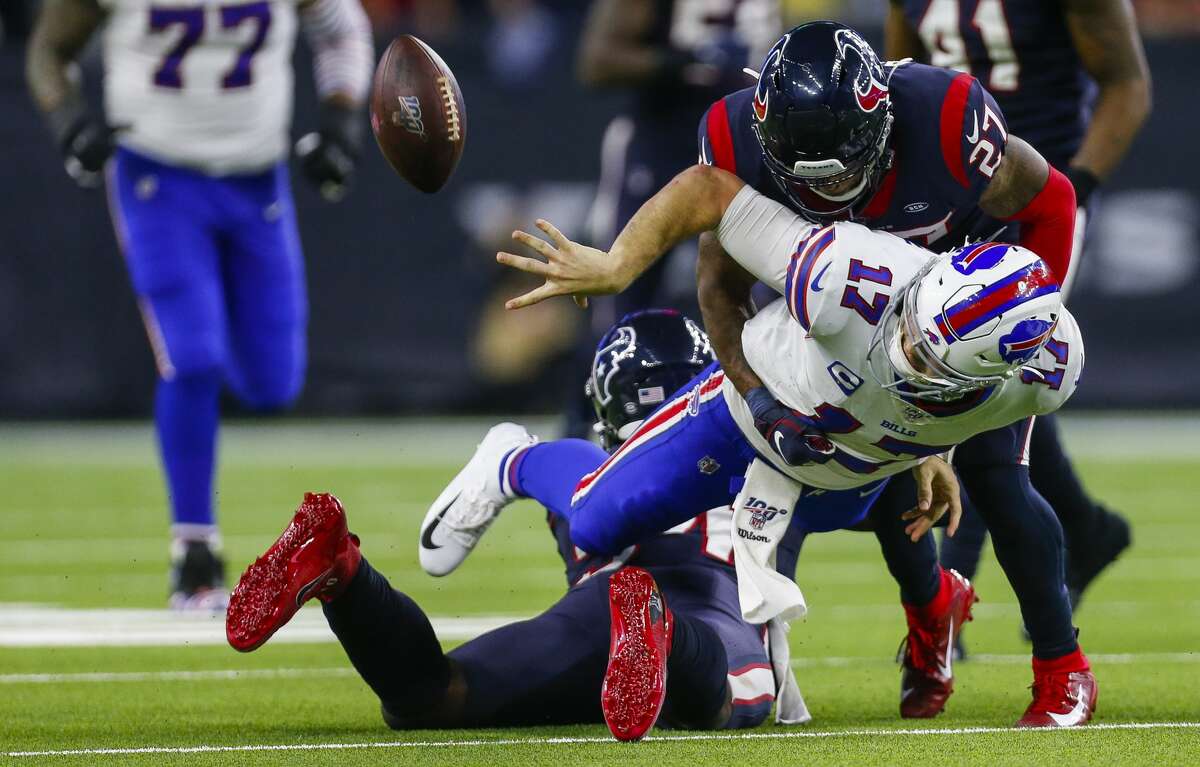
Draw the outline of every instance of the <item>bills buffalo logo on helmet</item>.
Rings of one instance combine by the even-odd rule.
[[[952,257],[951,263],[955,270],[964,275],[969,275],[980,269],[991,269],[998,265],[1010,249],[1008,245],[989,242],[973,244],[964,248]]]
[[[745,503],[744,508],[751,512],[751,516],[750,523],[751,527],[757,530],[763,530],[768,522],[774,519],[776,516],[789,514],[787,510],[770,505],[766,502],[756,497],[750,497]]]
[[[848,53],[853,52],[864,64],[854,85],[854,91],[857,103],[864,112],[872,112],[882,103],[889,99],[888,85],[881,81],[883,77],[883,68],[871,47],[855,32],[849,29],[840,29],[835,32],[835,41],[841,58],[846,59]]]
[[[1037,353],[1055,329],[1057,323],[1036,319],[1028,319],[1017,324],[1012,331],[1002,336],[999,340],[999,352],[1002,359],[1007,363],[1027,362]]]

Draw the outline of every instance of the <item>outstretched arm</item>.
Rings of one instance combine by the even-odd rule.
[[[746,322],[755,313],[750,291],[757,280],[727,254],[714,234],[704,233],[700,238],[696,277],[699,303],[705,328],[708,333],[716,356],[726,376],[744,397],[751,390],[764,386],[763,382],[752,369],[746,357],[742,343],[742,332]]]
[[[513,239],[544,257],[545,261],[504,252],[497,253],[497,262],[544,278],[545,282],[537,288],[506,303],[508,309],[522,308],[558,295],[573,295],[580,304],[586,296],[619,293],[660,257],[681,242],[718,226],[727,207],[745,183],[733,175],[711,166],[695,165],[680,173],[641,207],[621,232],[608,253],[572,242],[548,221],[539,219],[536,226],[550,238],[551,242],[522,231],[513,232]]]

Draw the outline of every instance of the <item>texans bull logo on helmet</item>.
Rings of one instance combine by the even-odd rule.
[[[632,326],[624,325],[614,329],[612,340],[597,350],[590,388],[593,394],[602,404],[606,404],[612,399],[611,380],[620,369],[621,363],[635,355],[637,346],[637,332]]]
[[[843,28],[835,31],[835,42],[842,59],[846,59],[848,53],[853,52],[864,63],[854,84],[854,93],[859,106],[864,112],[871,113],[883,102],[887,100],[889,95],[887,85],[882,82],[883,76],[882,66],[871,47],[854,30]]]

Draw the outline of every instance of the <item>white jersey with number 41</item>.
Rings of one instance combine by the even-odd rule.
[[[940,454],[975,435],[1058,409],[1074,390],[1083,365],[1083,341],[1073,317],[1063,308],[1050,339],[1025,367],[999,386],[969,394],[956,403],[917,405],[902,401],[879,385],[868,366],[868,348],[890,302],[934,254],[893,235],[846,222],[819,228],[746,186],[739,192],[725,213],[717,234],[725,250],[747,270],[783,295],[746,323],[742,338],[747,361],[778,401],[811,416],[837,448],[828,463],[788,467],[755,428],[748,406],[726,377],[724,392],[731,414],[758,452],[771,459],[777,468],[809,486],[833,490],[859,487],[909,468],[930,455]],[[1013,455],[1014,461],[1028,461],[1026,456]]]
[[[109,123],[119,130],[119,143],[156,160],[216,175],[264,170],[287,154],[293,95],[292,57],[297,27],[296,0],[99,0],[108,14],[103,40],[106,112]]]

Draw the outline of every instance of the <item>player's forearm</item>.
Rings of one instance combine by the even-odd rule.
[[[1149,82],[1143,78],[1105,85],[1101,87],[1092,118],[1079,151],[1071,161],[1071,167],[1084,169],[1101,181],[1105,180],[1123,158],[1150,112],[1151,98]]]
[[[620,233],[610,250],[611,272],[615,282],[622,290],[659,258],[676,245],[699,234],[716,228],[730,202],[744,184],[735,176],[710,166],[695,165],[679,174],[640,208]]]
[[[1080,150],[1071,162],[1071,167],[1084,169],[1102,181],[1121,160],[1150,111],[1151,91],[1149,71],[1130,0],[1064,0],[1064,14],[1071,40],[1084,68],[1099,86],[1099,95],[1092,119]]]
[[[752,389],[763,386],[763,382],[749,365],[742,343],[742,331],[753,310],[750,292],[755,280],[725,252],[713,234],[701,234],[697,267],[697,291],[702,317],[716,356],[726,376],[743,395]]]
[[[87,0],[48,0],[43,7],[31,36],[27,53],[26,78],[34,102],[43,113],[51,114],[71,105],[82,105],[80,79],[75,61],[94,31],[103,22],[103,13],[94,3]]]
[[[314,0],[301,7],[302,27],[307,41],[313,52],[314,77],[318,95],[324,105],[337,109],[356,110],[364,103],[370,86],[374,57],[374,48],[369,20],[358,0]]]

